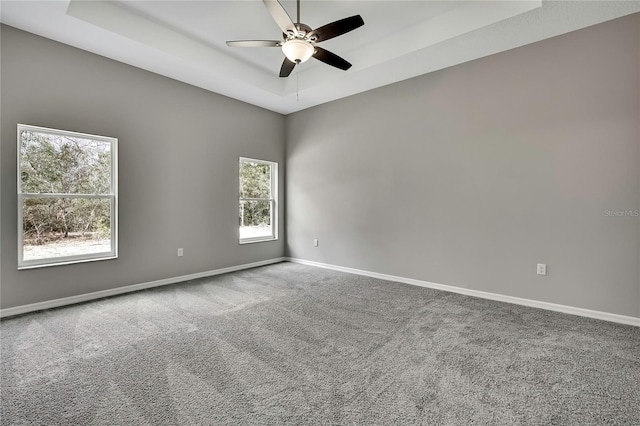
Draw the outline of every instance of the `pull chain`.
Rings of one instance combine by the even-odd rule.
[[[298,103],[299,101],[299,67],[296,67],[296,97]],[[300,0],[296,0],[297,10],[297,22],[299,28],[301,22],[300,19]]]

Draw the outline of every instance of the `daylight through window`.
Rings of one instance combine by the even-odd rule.
[[[276,213],[277,191],[277,163],[240,157],[239,170],[239,187],[240,191],[239,210],[239,229],[240,243],[247,243],[272,240],[277,239]]]
[[[111,258],[117,257],[117,139],[18,124],[18,226],[20,231],[18,245],[18,268],[26,268]]]

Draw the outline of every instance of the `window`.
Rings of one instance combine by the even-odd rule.
[[[239,224],[239,240],[241,244],[248,243],[273,240],[277,239],[277,163],[240,157],[239,166]]]
[[[18,124],[18,131],[18,263],[20,269],[113,258],[117,257],[117,139]]]

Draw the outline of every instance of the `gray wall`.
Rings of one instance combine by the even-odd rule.
[[[309,109],[287,117],[287,251],[292,257],[467,288],[631,316],[640,317],[640,217],[607,217],[605,210],[640,210],[640,18],[638,14]],[[548,277],[535,276],[536,263],[548,263]],[[312,239],[319,238],[319,247],[313,248]]]
[[[283,116],[4,26],[1,31],[0,260],[1,304],[4,308],[279,257],[284,254],[284,228],[279,242],[237,245],[237,157],[247,156],[279,161],[283,190],[286,136],[288,254],[294,257],[503,294],[640,317],[640,218],[605,216],[605,210],[640,210],[640,17],[635,15],[310,109],[287,117]],[[23,271],[16,270],[16,126],[17,122],[118,137],[120,145],[120,259]],[[548,263],[548,277],[535,276],[535,263]],[[176,258],[176,247],[185,247],[185,258]]]
[[[278,242],[238,245],[238,158],[245,155],[281,163],[281,184],[284,180],[284,118],[280,115],[27,33],[3,25],[1,32],[1,273],[1,307],[6,308],[122,286],[276,258],[284,254],[283,234]],[[115,137],[119,138],[119,259],[113,260],[17,271],[16,134],[16,123],[21,123]],[[184,258],[176,257],[178,247],[184,247]],[[280,214],[283,219],[284,210],[281,202]]]

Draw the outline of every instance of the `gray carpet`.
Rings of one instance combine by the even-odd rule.
[[[640,424],[640,328],[621,325],[496,302],[289,263],[279,264],[1,320],[1,425],[152,425],[299,424],[547,425]]]

